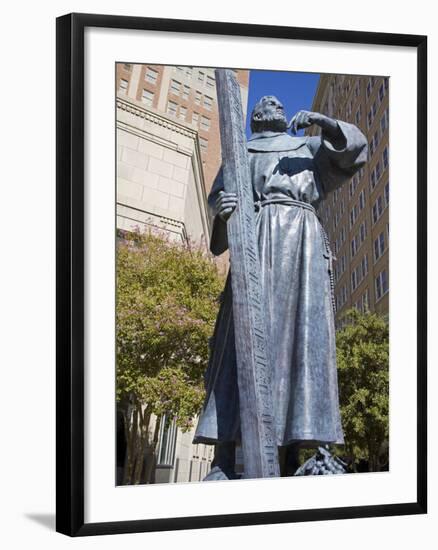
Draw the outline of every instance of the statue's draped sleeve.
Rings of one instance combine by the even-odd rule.
[[[366,163],[368,154],[367,141],[362,132],[355,125],[341,121],[337,121],[338,127],[338,134],[335,138],[327,136],[322,131],[322,135],[309,137],[307,143],[315,162],[315,167],[323,193],[323,198],[330,192],[338,188],[349,180],[355,173],[359,169]]]

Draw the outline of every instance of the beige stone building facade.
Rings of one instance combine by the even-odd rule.
[[[207,209],[207,198],[198,137],[196,131],[164,115],[146,108],[136,100],[128,100],[123,97],[116,97],[117,120],[117,225],[119,229],[130,230],[137,226],[141,228],[150,227],[163,229],[173,237],[185,241],[189,238],[199,244],[206,246],[209,241],[211,221]]]
[[[385,77],[337,75],[321,75],[312,110],[355,124],[360,128],[367,138],[369,146],[368,163],[343,187],[329,194],[317,210],[329,237],[336,260],[334,270],[337,319],[349,308],[355,307],[362,311],[366,309],[385,315],[389,313],[389,131],[389,79]],[[309,133],[316,132],[313,128]]]
[[[131,64],[117,64],[116,73],[117,188],[116,192],[117,228],[121,230],[150,229],[163,232],[171,238],[185,242],[190,241],[207,248],[209,244],[212,222],[207,205],[207,196],[221,164],[221,153],[214,69]],[[213,455],[213,447],[192,444],[194,430],[183,433],[171,422],[167,429],[162,421],[159,432],[156,453],[155,483],[200,481],[209,471]],[[249,75],[247,71],[235,71],[241,87],[243,106],[246,111]]]

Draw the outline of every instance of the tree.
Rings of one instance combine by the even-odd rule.
[[[361,313],[355,309],[347,311],[344,317],[345,326],[336,333],[339,390],[341,411],[345,442],[345,450],[353,459],[354,469],[361,460],[367,461],[369,471],[378,471],[388,462],[388,452],[387,443],[389,434],[388,427],[389,399],[389,329],[387,321],[378,315],[370,313]]]
[[[118,408],[123,417],[127,448],[122,484],[133,484],[150,481],[154,460],[144,460],[146,450],[154,457],[161,422],[164,417],[167,422],[174,420],[182,430],[190,430],[204,400],[203,376],[208,360],[208,340],[212,333],[218,308],[218,297],[224,284],[212,259],[198,248],[173,242],[156,234],[135,232],[120,235],[117,251],[117,309],[116,313],[117,355],[117,394]],[[154,433],[150,434],[151,418],[156,418]]]

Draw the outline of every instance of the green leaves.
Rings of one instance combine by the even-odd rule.
[[[119,233],[117,252],[117,307],[116,314],[117,336],[117,400],[123,400],[129,397],[134,397],[149,408],[157,416],[175,417],[178,425],[183,429],[189,429],[193,418],[200,410],[204,397],[203,376],[208,360],[208,339],[212,334],[218,308],[217,298],[223,287],[223,282],[211,257],[194,246],[175,243],[157,234],[136,232],[132,233]]]
[[[338,378],[342,421],[347,451],[356,462],[362,459],[368,461],[370,470],[378,469],[380,464],[386,462],[388,449],[384,444],[388,437],[389,393],[389,328],[385,319],[374,314],[368,313],[362,314],[356,310],[350,310],[345,317],[346,325],[336,333],[337,348]]]

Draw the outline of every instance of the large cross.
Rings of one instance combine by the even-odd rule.
[[[225,191],[237,194],[238,206],[227,222],[227,226],[233,301],[233,309],[242,442],[245,478],[275,477],[280,476],[273,410],[270,356],[264,313],[267,302],[262,290],[260,263],[257,244],[254,202],[239,85],[233,71],[228,69],[215,70],[219,112],[224,186]]]

